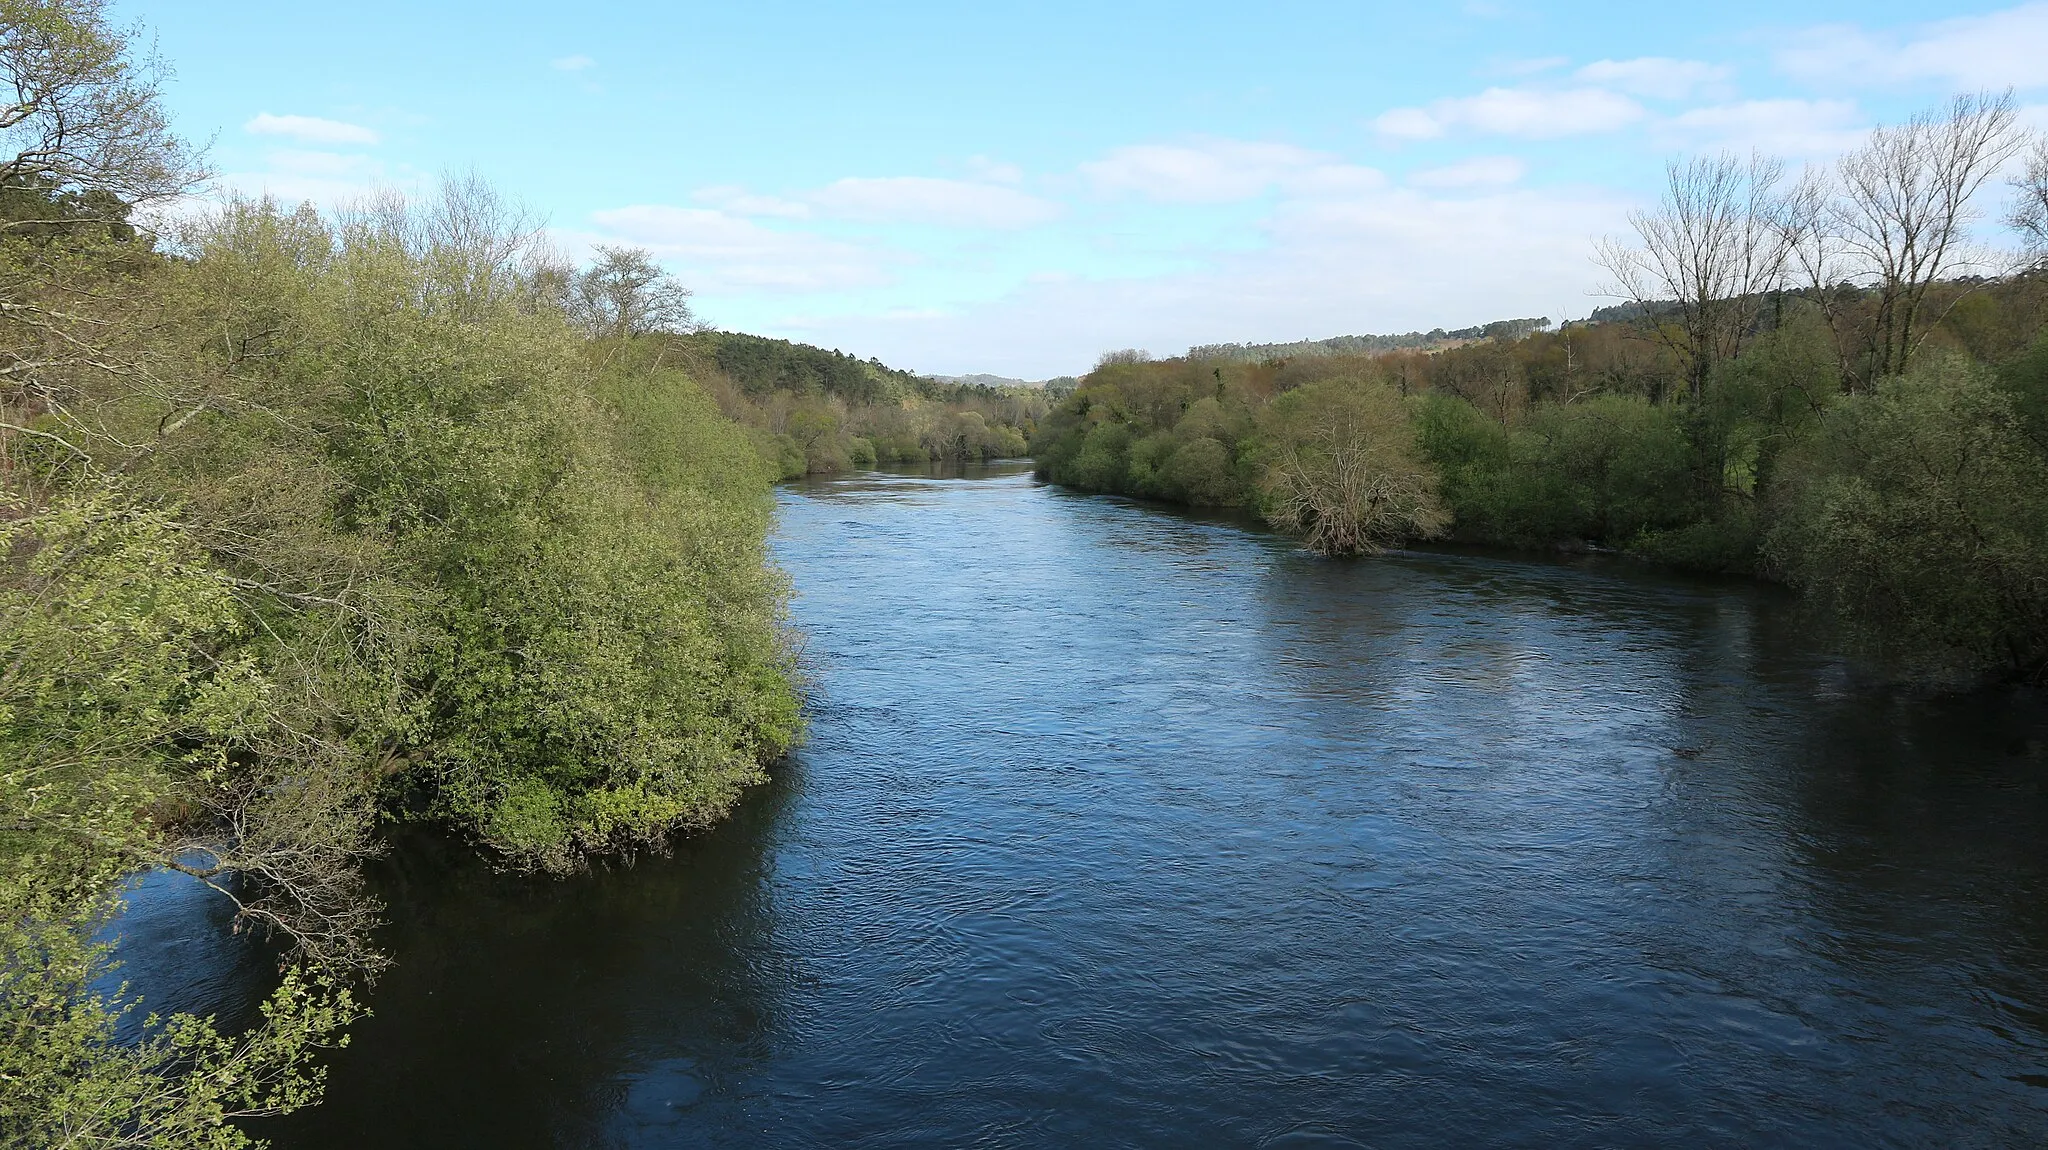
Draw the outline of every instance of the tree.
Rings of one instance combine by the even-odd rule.
[[[645,249],[598,246],[596,262],[575,278],[569,301],[571,313],[593,337],[622,338],[659,332],[685,333],[699,329],[689,303],[691,292],[661,268]]]
[[[1832,170],[1811,168],[1790,200],[1793,247],[1814,299],[1821,304],[1835,334],[1846,382],[1851,390],[1867,390],[1875,380],[1904,372],[1941,315],[1927,312],[1929,290],[1940,280],[1983,260],[1969,246],[1969,228],[1976,218],[1973,200],[1982,185],[2026,144],[2017,127],[2017,104],[2009,91],[1957,96],[1945,106],[1917,114],[1902,124],[1877,128],[1865,144],[1841,158]]]
[[[1829,409],[1815,434],[1785,462],[1774,496],[1779,511],[1768,548],[1781,573],[1875,649],[1940,676],[2034,678],[2048,674],[2048,452],[2031,437],[2019,387],[2001,387],[1989,371],[1961,359],[1936,355]]]
[[[2027,255],[2036,263],[2048,262],[2048,139],[2037,139],[2025,160],[2023,171],[2011,180],[2015,193],[2015,202],[2006,221],[2021,235]]]
[[[120,372],[138,392],[163,393],[166,385],[120,338],[138,304],[132,268],[149,253],[128,220],[134,208],[158,205],[193,188],[206,174],[198,152],[172,132],[157,96],[166,71],[154,58],[134,56],[129,33],[110,24],[104,0],[0,0],[0,244],[0,470],[23,439],[59,447],[75,465],[93,466],[79,426],[67,418],[65,376],[79,371]],[[26,426],[45,415],[56,418],[57,429]]]
[[[1413,426],[1399,397],[1386,385],[1329,379],[1302,387],[1278,398],[1260,415],[1267,458],[1261,487],[1266,518],[1276,526],[1303,534],[1310,549],[1329,555],[1376,554],[1409,538],[1439,535],[1449,521],[1437,498],[1437,477],[1420,455]]]
[[[11,218],[0,223],[0,230],[18,230],[39,224],[72,222],[78,209],[93,208],[105,218],[124,218],[132,207],[158,204],[189,192],[206,174],[198,152],[173,132],[158,97],[168,71],[155,56],[135,56],[127,33],[111,24],[105,0],[0,0],[0,187],[32,191],[59,200],[71,211],[41,218]]]
[[[1746,161],[1728,152],[1667,165],[1667,187],[1658,209],[1630,214],[1641,245],[1633,248],[1608,238],[1597,247],[1596,261],[1615,278],[1609,291],[1641,309],[1652,330],[1680,359],[1692,399],[1699,400],[1716,364],[1736,357],[1755,326],[1758,310],[1766,294],[1780,287],[1787,254],[1778,186],[1783,174],[1782,161],[1754,153]]]

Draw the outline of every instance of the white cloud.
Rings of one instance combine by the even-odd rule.
[[[1397,108],[1378,117],[1373,124],[1385,136],[1407,139],[1431,139],[1461,128],[1481,133],[1541,139],[1614,130],[1645,119],[1647,112],[1631,98],[1602,88],[1587,87],[1555,91],[1530,89],[1491,88],[1475,96],[1436,100],[1424,108]]]
[[[387,190],[410,196],[426,193],[434,182],[430,176],[404,167],[393,167],[369,157],[316,152],[283,152],[269,154],[266,170],[222,173],[214,182],[218,191],[254,198],[268,197],[288,206],[307,201],[327,210],[361,201]]]
[[[1005,186],[927,177],[887,177],[883,178],[842,178],[805,197],[829,217],[867,223],[910,223],[963,228],[1012,229],[1031,226],[1054,218],[1060,211],[1058,204]]]
[[[967,171],[977,180],[1001,184],[1021,184],[1025,178],[1021,168],[1014,164],[997,161],[985,156],[978,155],[969,158],[966,162]]]
[[[255,135],[283,136],[314,144],[347,144],[374,145],[379,142],[379,135],[372,128],[339,121],[299,115],[277,115],[264,112],[245,123],[244,130]]]
[[[812,205],[801,201],[753,193],[738,185],[717,185],[699,189],[692,193],[692,199],[737,215],[774,217],[790,219],[807,219],[813,217]]]
[[[1579,68],[1575,74],[1580,80],[1645,97],[1671,100],[1684,99],[1700,89],[1724,84],[1732,74],[1732,68],[1703,62],[1662,57],[1644,57],[1626,60],[1600,60]]]
[[[1446,166],[1418,171],[1408,176],[1408,183],[1415,186],[1433,188],[1458,188],[1508,185],[1519,181],[1526,171],[1526,166],[1521,160],[1506,156],[1473,158]]]
[[[1873,85],[1923,79],[1963,88],[2048,87],[2048,3],[2036,2],[1986,14],[1953,18],[1919,25],[1910,30],[1875,33],[1848,24],[1811,28],[1777,56],[1777,64],[1786,73],[1815,83]]]
[[[1867,133],[1869,123],[1852,100],[1768,99],[1703,107],[1689,110],[1661,124],[1658,132],[1672,144],[1694,148],[1755,149],[1792,158],[1820,158],[1838,154],[1858,145]]]
[[[739,186],[723,185],[698,189],[691,198],[736,215],[773,217],[796,220],[823,218],[854,222],[917,224],[956,228],[1009,230],[1032,226],[1055,218],[1061,210],[1058,204],[1009,187],[986,183],[923,177],[887,177],[879,178],[845,178],[820,188],[789,197],[755,194]]]
[[[217,192],[255,198],[269,197],[289,206],[306,201],[330,210],[391,190],[410,197],[430,190],[432,177],[406,165],[389,163],[372,155],[316,149],[278,149],[264,154],[262,169],[225,172],[213,181]]]
[[[1416,140],[1436,138],[1444,134],[1445,124],[1429,112],[1419,108],[1396,108],[1382,114],[1373,121],[1374,126],[1381,134],[1395,138]]]
[[[558,71],[573,72],[585,70],[595,66],[596,62],[592,57],[580,53],[553,59],[549,61],[550,67]]]
[[[1581,315],[1597,303],[1586,294],[1597,277],[1589,262],[1590,238],[1622,228],[1628,202],[1598,192],[1505,190],[1440,198],[1411,188],[1385,187],[1347,199],[1284,201],[1259,228],[1255,249],[1219,255],[1197,268],[1149,276],[1036,278],[994,301],[949,309],[941,314],[891,318],[882,307],[865,314],[809,315],[801,335],[923,370],[947,372],[989,371],[1031,379],[1081,371],[1105,348],[1141,346],[1168,353],[1194,344],[1233,340],[1266,341],[1452,326],[1514,315]]]
[[[1335,156],[1282,143],[1210,139],[1184,145],[1137,145],[1115,149],[1101,160],[1080,164],[1080,172],[1098,191],[1132,193],[1167,203],[1225,203],[1252,199],[1276,189],[1299,195],[1341,195],[1383,186],[1386,178],[1374,169],[1343,162]]]
[[[592,213],[596,233],[560,232],[556,236],[574,250],[599,241],[645,247],[701,293],[812,292],[876,285],[889,280],[888,265],[901,257],[810,233],[779,230],[719,210],[665,205],[634,205]]]

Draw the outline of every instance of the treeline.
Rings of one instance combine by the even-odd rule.
[[[832,350],[735,332],[705,331],[667,337],[666,353],[703,383],[727,415],[754,430],[757,448],[782,478],[894,463],[980,460],[1020,457],[1052,401],[1042,389],[942,382]]]
[[[2019,130],[2010,96],[1974,96],[1875,134],[1866,146],[1787,189],[1774,161],[1720,156],[1673,164],[1663,204],[1634,218],[1638,242],[1601,249],[1627,303],[1609,319],[1429,352],[1144,360],[1113,352],[1044,423],[1032,446],[1041,474],[1063,484],[1192,504],[1249,507],[1327,553],[1370,552],[1413,539],[1447,538],[1519,548],[1611,549],[1695,569],[1745,573],[1792,583],[1846,625],[1846,634],[1918,675],[1949,682],[2048,676],[2048,275],[2024,252],[2005,276],[1958,275],[1983,182],[2025,152],[2013,224],[2037,255],[2048,248],[2048,147]]]
[[[1359,335],[1281,343],[1252,344],[1232,343],[1195,346],[1189,349],[1186,358],[1200,360],[1230,360],[1256,362],[1306,356],[1341,356],[1404,350],[1429,350],[1484,339],[1512,339],[1550,328],[1551,322],[1546,316],[1520,319],[1500,320],[1458,329],[1435,328],[1427,332],[1414,331],[1397,335]]]
[[[560,264],[486,187],[455,181],[430,205],[384,200],[335,217],[242,201],[152,234],[130,211],[184,194],[204,175],[194,152],[167,129],[154,80],[98,0],[51,0],[7,8],[0,64],[21,96],[0,175],[0,1145],[237,1147],[250,1141],[235,1122],[315,1102],[321,1082],[316,1058],[360,1011],[348,987],[382,962],[368,936],[379,915],[357,872],[384,819],[425,819],[454,828],[509,867],[562,871],[593,855],[636,851],[718,818],[800,734],[799,705],[782,631],[786,587],[765,559],[773,475],[752,438],[667,352],[684,302],[641,255],[611,252],[583,271]],[[158,1017],[110,979],[109,925],[130,875],[174,870],[210,887],[279,945],[285,972],[253,1031],[223,1034],[208,1018]]]

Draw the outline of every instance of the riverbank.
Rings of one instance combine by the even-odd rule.
[[[1849,391],[1809,354],[1799,372],[1787,367],[1818,338],[1795,309],[1698,394],[1655,398],[1606,387],[1559,399],[1509,389],[1493,411],[1458,390],[1462,359],[1541,360],[1546,347],[1581,336],[1525,337],[1521,345],[1456,349],[1424,364],[1366,356],[1261,364],[1173,361],[1104,363],[1046,420],[1032,446],[1040,475],[1064,485],[1183,504],[1240,507],[1328,552],[1368,552],[1417,540],[1445,539],[1532,551],[1607,549],[1684,570],[1751,575],[1792,586],[1836,622],[1847,644],[1891,665],[1901,678],[1952,688],[1990,682],[2043,680],[2048,660],[2048,426],[2048,338],[1990,360],[1932,350],[1907,373]],[[2026,311],[2031,281],[2003,286],[2015,315]]]

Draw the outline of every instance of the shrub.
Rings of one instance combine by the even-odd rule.
[[[1439,535],[1448,519],[1438,500],[1436,476],[1422,459],[1403,402],[1389,387],[1341,380],[1313,382],[1282,395],[1262,412],[1259,424],[1264,472],[1261,487],[1265,517],[1276,526],[1302,534],[1310,549],[1333,555],[1376,553],[1410,538]]]
[[[1987,370],[1957,359],[1931,358],[1905,377],[1884,381],[1875,393],[1846,398],[1830,408],[1814,436],[1784,463],[1774,496],[1780,518],[1768,536],[1768,554],[1787,578],[1840,618],[1869,645],[1936,675],[2038,677],[2048,665],[2048,458],[2031,436],[2013,393],[1997,385]]]

